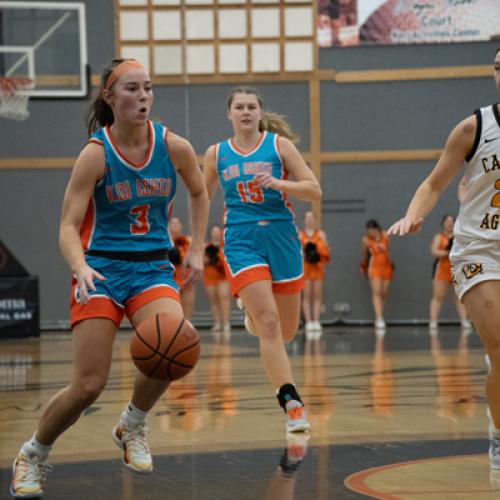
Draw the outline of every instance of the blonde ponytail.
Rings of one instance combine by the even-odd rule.
[[[294,143],[298,143],[300,139],[292,130],[289,124],[283,115],[277,113],[266,111],[262,111],[262,115],[261,119],[259,123],[259,131],[263,131],[266,130],[270,132],[275,133],[290,140],[290,141]]]

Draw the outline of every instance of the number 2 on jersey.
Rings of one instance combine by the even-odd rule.
[[[255,182],[250,180],[245,182],[241,181],[237,182],[237,190],[243,203],[262,203],[264,200],[264,196],[263,191]]]
[[[130,209],[130,214],[135,216],[135,222],[132,224],[130,224],[130,230],[131,234],[136,235],[144,235],[148,233],[150,229],[150,225],[148,217],[149,213],[150,206],[149,204],[140,205],[134,206]]]
[[[494,195],[491,201],[491,206],[496,208],[500,208],[500,192]],[[494,187],[496,190],[500,191],[500,179],[497,179],[495,183]]]

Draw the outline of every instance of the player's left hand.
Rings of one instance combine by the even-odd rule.
[[[182,265],[183,270],[182,271],[184,278],[184,282],[182,288],[187,288],[194,285],[200,278],[202,274],[204,265],[203,264],[203,252],[191,248],[186,255]]]
[[[256,183],[258,187],[270,189],[274,189],[279,190],[279,179],[273,177],[270,173],[266,172],[258,172],[254,177],[253,181]]]
[[[424,221],[421,217],[415,220],[408,216],[405,216],[393,224],[387,231],[387,235],[397,235],[402,236],[410,234],[414,234],[420,231]]]

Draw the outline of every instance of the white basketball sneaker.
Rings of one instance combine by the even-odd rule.
[[[24,499],[30,499],[41,498],[43,495],[43,488],[46,478],[47,471],[50,470],[50,466],[33,458],[28,457],[24,453],[20,452],[17,456],[12,467],[12,479],[10,491],[15,498]]]
[[[493,436],[490,440],[489,456],[490,460],[490,469],[495,470],[500,470],[500,439],[498,439]]]
[[[133,427],[127,427],[121,420],[112,432],[112,438],[116,445],[124,451],[122,459],[125,466],[133,472],[141,474],[148,474],[152,472],[153,466],[151,454],[146,439],[146,428],[144,423],[137,424]]]
[[[287,401],[285,408],[287,417],[286,428],[287,432],[304,432],[310,430],[310,424],[307,418],[307,413],[303,404],[299,401],[295,400]]]

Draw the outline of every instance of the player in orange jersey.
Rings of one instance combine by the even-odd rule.
[[[453,281],[449,256],[453,241],[453,229],[455,222],[455,217],[450,214],[446,214],[441,221],[442,231],[434,236],[431,247],[431,252],[435,259],[433,267],[433,295],[430,304],[430,315],[429,328],[431,333],[436,333],[438,326],[438,317],[445,297],[452,285]],[[452,291],[458,314],[461,321],[462,328],[466,330],[470,330],[470,323],[467,319],[465,308],[460,302],[453,289]]]
[[[315,216],[313,211],[309,210],[304,214],[304,226],[299,235],[302,245],[304,260],[304,275],[305,283],[304,285],[302,307],[305,321],[305,329],[306,337],[312,337],[321,335],[322,330],[321,325],[319,320],[323,301],[323,285],[325,273],[324,268],[325,264],[329,262],[330,256],[330,252],[325,233],[317,227]]]
[[[190,248],[191,242],[190,236],[183,234],[183,225],[178,217],[171,217],[169,226],[170,233],[174,246],[169,252],[170,262],[175,265],[174,279],[180,289],[180,298],[184,313],[184,315],[187,319],[191,319],[192,314],[195,302],[195,286],[184,286],[186,270],[183,265],[186,256]]]
[[[389,243],[389,237],[381,228],[377,221],[373,220],[369,220],[366,224],[367,233],[362,239],[362,253],[361,270],[366,273],[369,280],[372,294],[372,301],[375,314],[375,327],[378,333],[385,331],[384,309],[387,299],[390,283],[393,277],[393,265],[390,259],[388,251]]]
[[[224,256],[222,250],[222,231],[220,226],[215,225],[210,228],[210,240],[205,247],[204,268],[204,283],[210,303],[214,322],[212,329],[213,333],[217,333],[223,332],[226,337],[230,332],[230,324],[231,292],[224,265]]]

